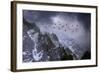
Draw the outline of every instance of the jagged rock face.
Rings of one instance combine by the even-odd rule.
[[[24,24],[23,29],[23,62],[33,62],[48,61],[57,61],[66,60],[81,59],[82,53],[80,49],[79,51],[80,47],[74,42],[73,44],[73,41],[69,40],[68,41],[67,45],[65,46],[61,43],[59,41],[58,36],[57,38],[56,34],[47,32],[44,32],[43,35],[39,28],[35,23],[30,23],[32,24],[28,23],[24,18],[23,20],[24,23],[23,26]],[[72,44],[69,43],[71,42]]]
[[[52,33],[52,34],[45,32],[45,34],[43,34],[40,32],[38,32],[34,31],[34,34],[29,34],[26,32],[33,32],[31,31],[35,29],[26,30],[28,29],[25,27],[24,26],[25,31],[24,29],[25,33],[24,31],[23,35],[26,36],[23,41],[23,62],[31,62],[46,61],[54,61],[67,60],[66,56],[67,57],[66,51],[65,53],[64,47],[60,44],[58,39],[56,35]]]
[[[37,44],[38,44],[38,48],[37,49],[42,49],[46,55],[46,59],[44,58],[45,56],[43,57],[46,61],[59,61],[59,60],[64,60],[65,59],[64,57],[67,57],[67,52],[65,52],[64,47],[60,44],[58,38],[57,37],[55,34],[49,34],[49,33],[45,33],[44,35],[40,34],[38,39],[39,40]],[[67,60],[67,58],[66,59]],[[71,59],[73,59],[71,58]],[[72,56],[71,56],[72,57]],[[70,59],[69,60],[70,60]]]

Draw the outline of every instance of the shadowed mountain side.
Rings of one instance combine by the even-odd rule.
[[[36,31],[34,32],[40,32],[40,30],[36,25],[35,23],[29,23],[28,20],[27,22],[23,16],[23,25],[27,27],[28,30],[33,29]]]
[[[86,51],[82,57],[82,59],[91,59],[91,53],[88,51]]]

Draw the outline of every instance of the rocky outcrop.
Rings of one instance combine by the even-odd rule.
[[[60,43],[58,38],[57,38],[56,34],[47,32],[44,32],[42,35],[42,33],[38,26],[37,27],[35,23],[28,23],[24,18],[23,20],[23,62],[33,62],[48,61],[55,61],[68,60],[79,59],[81,58],[80,54],[81,56],[81,51],[79,50],[80,48],[77,44],[71,45],[69,44],[65,46],[61,43]]]

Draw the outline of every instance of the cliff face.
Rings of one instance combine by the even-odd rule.
[[[73,43],[73,40],[69,40],[67,41],[72,43],[72,44],[65,45],[65,46],[61,43],[59,41],[58,36],[57,38],[56,34],[47,32],[42,33],[38,26],[37,27],[35,23],[28,23],[24,18],[23,20],[23,62],[32,62],[47,61],[57,61],[66,60],[81,59],[82,55],[82,53],[80,49],[80,48],[75,42]]]

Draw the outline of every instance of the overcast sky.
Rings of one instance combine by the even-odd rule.
[[[64,40],[70,39],[74,39],[82,48],[86,49],[90,49],[90,37],[91,33],[90,35],[91,31],[90,30],[91,26],[90,19],[91,19],[91,15],[88,13],[82,13],[66,12],[61,12],[45,11],[41,11],[27,10],[23,10],[23,15],[26,20],[31,23],[34,23],[32,22],[36,23],[36,25],[40,27],[41,32],[46,32],[55,33],[58,37],[60,41],[60,42],[65,44],[67,42]]]

